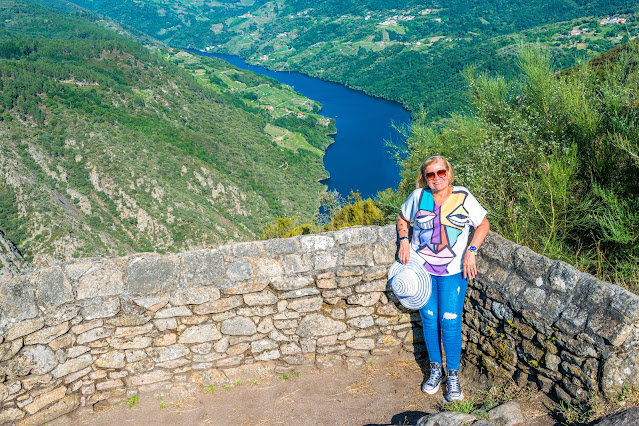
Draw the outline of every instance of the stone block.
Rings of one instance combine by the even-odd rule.
[[[255,334],[257,330],[255,323],[248,318],[242,317],[235,317],[222,322],[221,331],[224,335],[239,336],[246,336]]]
[[[193,311],[198,315],[203,315],[213,313],[218,313],[225,312],[242,305],[243,303],[243,299],[240,295],[223,298],[215,301],[209,302],[199,305],[193,307]]]
[[[340,261],[341,257],[337,250],[332,250],[332,251],[320,253],[315,254],[312,259],[315,271],[319,271],[327,269],[331,269],[341,265]]]
[[[224,370],[224,375],[232,382],[236,382],[240,380],[246,381],[269,376],[273,374],[273,367],[272,367],[265,363],[255,363],[233,368],[228,368]]]
[[[544,305],[546,297],[546,293],[543,289],[534,287],[530,287],[525,289],[523,293],[523,300],[530,305],[538,306],[542,307]]]
[[[24,417],[25,413],[17,408],[13,407],[4,407],[0,412],[0,424],[13,424]]]
[[[388,283],[387,279],[382,279],[373,281],[358,285],[355,286],[355,293],[382,292],[389,290]]]
[[[214,324],[205,324],[190,327],[183,330],[180,336],[178,341],[183,344],[202,343],[220,339],[222,336]]]
[[[342,322],[333,320],[320,314],[314,313],[305,316],[300,322],[298,329],[298,335],[303,338],[318,337],[331,335],[340,333],[346,331],[346,325]]]
[[[526,423],[519,404],[514,401],[509,401],[498,406],[488,411],[487,416],[494,424],[506,426],[512,426]]]
[[[301,313],[317,311],[321,309],[323,300],[322,301],[322,297],[312,297],[308,298],[294,299],[289,301],[288,308],[289,310],[296,311]]]
[[[126,269],[126,280],[125,287],[129,294],[134,295],[150,295],[160,293],[166,294],[171,292],[178,287],[178,279],[180,271],[179,258],[174,255],[163,255],[165,256],[141,257],[132,259]]]
[[[322,291],[322,297],[326,299],[335,298],[345,298],[349,296],[353,293],[353,289],[349,287],[345,288],[340,288],[332,290],[331,289],[323,290]]]
[[[489,232],[482,245],[481,252],[482,257],[496,261],[501,264],[511,264],[513,261],[514,250],[519,246],[496,233],[492,232]]]
[[[264,242],[264,248],[269,252],[276,254],[286,254],[295,253],[300,251],[300,247],[299,238],[287,238],[283,239],[274,239],[268,240]]]
[[[41,270],[38,277],[36,289],[36,297],[39,305],[45,308],[46,311],[51,311],[59,306],[74,300],[73,290],[71,284],[64,274],[61,268],[56,266]]]
[[[153,324],[149,323],[141,326],[125,327],[118,327],[115,329],[114,336],[119,338],[124,337],[130,337],[138,335],[143,335],[149,333],[154,329]]]
[[[345,251],[344,256],[344,266],[373,266],[374,264],[373,254],[371,248],[368,246],[364,246],[360,247],[353,247]]]
[[[290,254],[284,256],[282,260],[282,265],[286,274],[296,274],[308,272],[312,270],[313,268],[312,258],[310,254],[301,255],[297,254]]]
[[[68,331],[70,327],[70,323],[68,321],[52,327],[48,327],[35,332],[25,337],[24,342],[26,345],[45,344],[49,343],[56,338],[62,335]]]
[[[279,359],[281,355],[279,350],[278,349],[274,349],[274,350],[265,351],[260,353],[259,355],[255,355],[255,359],[258,360],[263,361],[267,361]]]
[[[251,343],[251,352],[254,354],[260,353],[269,350],[273,350],[278,348],[278,344],[274,341],[269,339],[262,339],[252,342]]]
[[[280,330],[289,329],[297,327],[298,323],[299,322],[295,319],[292,319],[288,320],[275,320],[274,323],[274,327]]]
[[[173,330],[177,328],[177,320],[174,318],[168,318],[166,319],[162,319],[154,320],[153,322],[158,331],[163,332],[167,330]]]
[[[102,327],[91,329],[81,334],[79,334],[76,340],[76,344],[81,345],[88,343],[107,337],[111,336],[111,331],[106,329]]]
[[[335,246],[335,241],[331,237],[324,235],[305,235],[300,237],[301,251],[306,252],[325,251]]]
[[[591,314],[587,324],[587,329],[596,335],[601,337],[612,344],[614,346],[621,346],[632,332],[635,324],[629,323],[624,323],[624,318],[620,318],[608,309],[597,309]]]
[[[95,360],[94,365],[101,368],[114,368],[112,369],[120,368],[124,368],[126,363],[125,360],[125,354],[122,352],[110,351],[101,355]]]
[[[258,281],[244,282],[229,282],[225,283],[222,291],[224,295],[242,295],[250,293],[259,292],[265,289],[269,284],[271,280],[263,279]]]
[[[12,358],[7,361],[0,369],[0,374],[4,373],[10,379],[17,377],[26,376],[30,374],[35,375],[42,375],[49,372],[55,368],[58,363],[56,356],[50,348],[42,345],[24,347]]]
[[[112,339],[111,344],[112,348],[117,349],[142,349],[146,348],[150,346],[152,342],[152,338],[147,336],[135,336],[131,338]]]
[[[192,315],[191,311],[188,307],[184,306],[173,307],[165,308],[155,313],[154,319],[162,319],[178,317],[187,317]]]
[[[244,356],[242,355],[237,355],[239,356],[234,356],[219,360],[214,363],[215,367],[222,368],[230,367],[234,367],[240,365],[244,360]]]
[[[298,276],[296,277],[286,277],[288,278],[280,277],[275,278],[271,281],[270,285],[273,289],[281,291],[290,291],[314,285],[314,281],[312,276]]]
[[[184,253],[182,257],[183,261],[183,275],[187,287],[209,286],[223,279],[225,275],[224,261],[222,254],[219,250],[200,250],[192,252]]]
[[[560,318],[556,321],[555,325],[560,331],[571,337],[573,337],[580,333],[584,330],[588,315],[587,311],[581,309],[571,303],[565,306]]]
[[[86,271],[85,271],[77,278],[76,289],[78,300],[111,296],[120,296],[124,291],[124,283],[123,279],[124,263],[122,260],[107,260],[103,261],[91,263]]]
[[[11,328],[10,327],[9,331],[6,336],[6,341],[11,341],[16,339],[27,335],[43,328],[45,323],[43,316],[32,319],[24,320],[18,323]]]
[[[278,302],[278,298],[275,294],[268,290],[265,290],[258,293],[251,293],[243,295],[244,303],[250,306],[263,305],[272,305]]]
[[[635,322],[639,321],[639,296],[625,289],[614,286],[615,294],[611,302],[610,307],[617,315],[625,317],[627,322]]]
[[[550,268],[553,262],[545,256],[536,253],[527,247],[518,246],[515,250],[513,256],[513,263],[518,274],[532,284],[544,284]],[[484,249],[481,253],[485,253]]]
[[[220,298],[220,290],[214,287],[191,287],[184,290],[175,290],[170,296],[169,301],[174,306],[193,305],[197,305],[208,302],[212,300],[216,300]]]
[[[65,363],[58,366],[54,369],[52,373],[54,377],[59,378],[66,376],[70,374],[78,371],[84,369],[89,366],[92,365],[93,361],[91,354],[85,354],[76,358],[68,360]]]
[[[177,359],[185,356],[190,353],[189,349],[185,346],[180,343],[165,347],[150,348],[146,350],[147,353],[154,361],[159,363]]]
[[[18,425],[23,426],[39,425],[44,424],[76,409],[80,404],[80,395],[69,395],[59,400],[49,407],[21,421]]]
[[[373,314],[375,310],[373,307],[347,307],[345,310],[345,317],[349,319],[362,316],[369,316]]]
[[[304,297],[316,295],[320,293],[319,289],[312,287],[307,287],[309,288],[304,288],[290,291],[279,294],[279,299],[288,299]]]
[[[114,379],[116,380],[109,380],[97,383],[95,388],[99,391],[104,391],[124,387],[124,385],[123,381],[119,379]]]
[[[129,376],[126,380],[129,387],[137,387],[147,385],[164,381],[171,380],[172,374],[166,371],[162,370],[156,370],[151,372],[141,374],[133,376]]]
[[[32,415],[39,411],[43,408],[52,403],[63,398],[65,396],[67,388],[63,386],[50,391],[40,395],[38,397],[34,398],[33,402],[25,406],[24,409],[28,414]]]
[[[169,297],[165,295],[160,296],[156,296],[140,297],[133,299],[134,303],[141,307],[154,313],[165,306],[169,301]]]
[[[91,372],[91,368],[90,366],[72,373],[64,377],[64,382],[67,384],[71,384],[86,376],[88,376]]]
[[[226,276],[228,280],[233,281],[242,281],[252,279],[254,274],[252,265],[247,261],[240,261],[231,264],[227,266],[226,271]]]
[[[354,318],[352,319],[347,321],[347,324],[351,326],[351,327],[363,329],[364,328],[372,327],[374,324],[374,318],[371,316],[363,316],[361,317]]]
[[[301,348],[300,347],[297,343],[286,343],[281,346],[280,350],[282,355],[292,355],[301,354],[302,352]]]
[[[320,347],[329,346],[333,346],[337,344],[338,336],[339,335],[333,334],[335,335],[324,336],[317,339],[317,346]]]
[[[45,326],[54,326],[67,321],[74,320],[77,316],[79,312],[80,308],[77,306],[71,306],[68,305],[64,306],[60,306],[52,311],[46,312],[45,321]]]
[[[205,370],[203,371],[196,371],[192,373],[189,378],[189,382],[198,384],[202,386],[208,386],[212,385],[225,383],[229,381],[235,381],[231,379],[228,379],[224,373],[220,371],[216,370]]]
[[[377,245],[373,248],[373,257],[375,264],[380,265],[390,265],[396,260],[397,246],[394,242],[390,242],[392,243],[388,243]]]
[[[10,326],[26,320],[32,319],[39,315],[40,312],[36,305],[34,291],[26,277],[20,276],[4,283],[0,283],[0,299],[2,302],[0,305],[0,336],[5,336]]]
[[[92,304],[85,307],[81,309],[82,317],[87,321],[95,319],[111,317],[116,315],[120,310],[120,301],[118,297],[104,300],[98,299],[96,304]]]
[[[607,308],[614,297],[614,290],[612,285],[598,280],[594,277],[580,272],[580,278],[575,289],[575,294],[572,300],[576,305],[584,309],[591,310],[597,308]]]
[[[379,301],[382,294],[381,292],[372,292],[370,293],[358,294],[347,297],[347,303],[350,305],[359,305],[367,307],[375,305]]]
[[[368,351],[374,349],[375,345],[375,340],[371,338],[356,338],[345,343],[348,348],[359,350]]]
[[[277,277],[282,275],[284,270],[279,260],[271,258],[256,258],[255,261],[255,268],[257,276],[263,279]]]

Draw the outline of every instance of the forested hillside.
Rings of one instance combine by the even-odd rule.
[[[274,81],[237,68],[214,58],[196,58],[185,52],[157,47],[151,50],[104,27],[114,26],[91,14],[77,10],[69,15],[26,2],[3,1],[0,10],[0,232],[18,247],[26,259],[40,265],[53,259],[124,254],[142,251],[174,251],[257,237],[265,224],[279,215],[295,215],[310,218],[318,211],[319,197],[326,189],[317,181],[327,176],[322,164],[322,153],[331,140],[326,134],[334,131],[334,125],[316,114],[320,106]],[[273,108],[271,102],[286,108]]]
[[[517,42],[540,42],[552,48],[551,53],[560,68],[572,66],[579,60],[610,49],[637,35],[638,3],[628,0],[532,0],[528,1],[458,0],[403,1],[395,0],[375,0],[371,1],[339,0],[316,1],[304,0],[232,0],[200,3],[187,1],[162,2],[153,0],[73,0],[79,5],[107,15],[172,45],[236,54],[271,68],[297,70],[310,75],[340,82],[376,95],[400,101],[413,111],[424,109],[432,119],[446,116],[465,107],[463,68],[471,64],[480,70],[515,78],[517,71],[514,61]]]
[[[588,64],[560,72],[547,51],[539,48],[524,48],[518,58],[520,77],[512,80],[470,71],[466,73],[472,106],[470,114],[453,116],[443,127],[432,127],[424,117],[415,121],[408,143],[409,153],[402,165],[404,180],[395,194],[384,194],[380,201],[389,216],[394,217],[405,198],[415,187],[415,182],[422,160],[435,153],[445,155],[455,167],[456,184],[467,186],[488,209],[492,229],[514,241],[552,258],[564,260],[600,278],[626,287],[639,294],[639,74],[639,43],[632,41],[591,60]]]

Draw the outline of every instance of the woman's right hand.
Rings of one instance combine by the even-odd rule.
[[[401,263],[406,264],[408,264],[410,257],[410,243],[408,239],[401,239],[398,253],[398,257]]]

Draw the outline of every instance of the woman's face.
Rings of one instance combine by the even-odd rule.
[[[426,174],[427,182],[429,187],[433,192],[437,192],[442,190],[448,187],[450,182],[450,175],[446,168],[446,164],[440,161],[428,165],[426,169]]]

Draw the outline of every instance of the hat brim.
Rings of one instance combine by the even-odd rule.
[[[409,309],[418,310],[425,306],[430,298],[432,290],[432,286],[430,274],[424,268],[422,258],[415,252],[411,249],[409,263],[405,265],[398,261],[394,262],[391,266],[388,273],[389,285],[402,305]],[[413,279],[416,277],[418,281],[417,286],[417,294],[410,296],[402,296],[398,295],[394,288],[393,284],[400,285],[402,279]],[[404,272],[409,269],[416,274],[414,276],[408,277]]]

